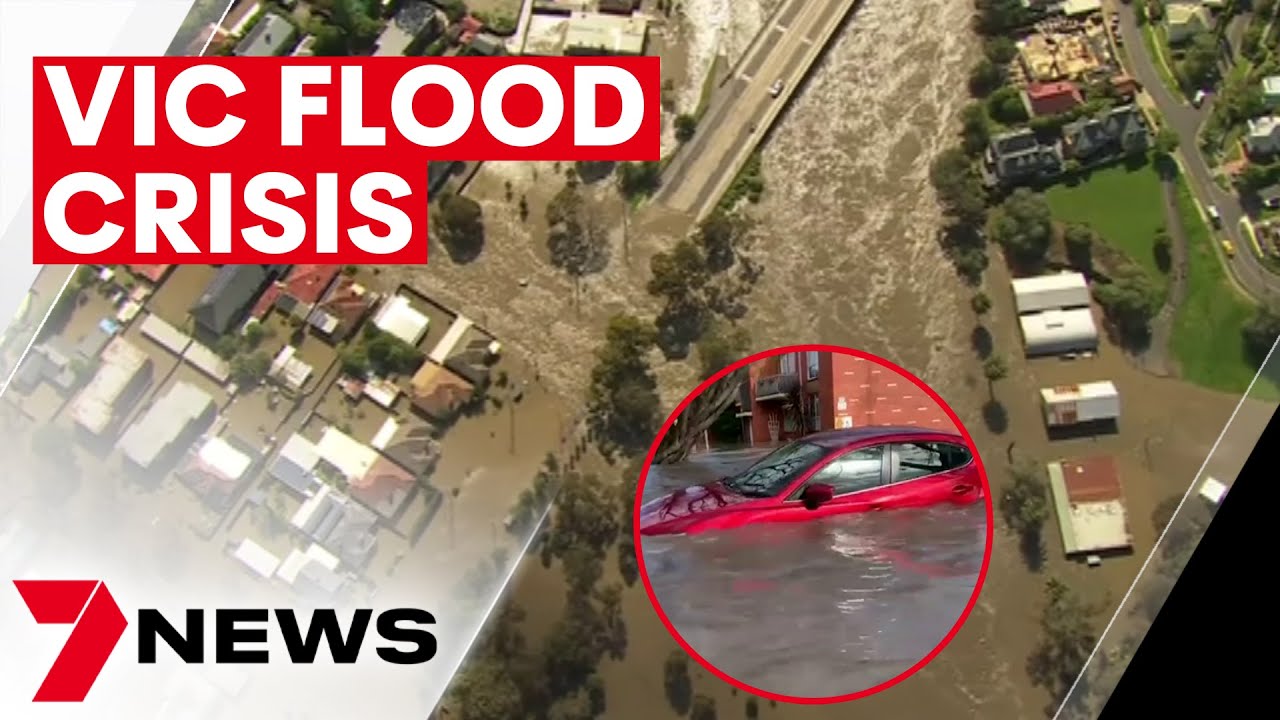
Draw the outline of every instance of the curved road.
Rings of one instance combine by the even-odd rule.
[[[1130,70],[1159,110],[1166,124],[1177,133],[1180,139],[1179,156],[1192,191],[1201,205],[1215,205],[1221,214],[1223,225],[1222,230],[1238,248],[1233,258],[1227,258],[1219,245],[1214,243],[1215,251],[1244,290],[1260,301],[1275,297],[1280,298],[1280,277],[1267,270],[1253,250],[1253,245],[1240,229],[1240,222],[1246,215],[1237,194],[1223,190],[1215,181],[1213,173],[1200,150],[1198,142],[1199,130],[1211,110],[1212,99],[1197,110],[1165,85],[1156,65],[1159,61],[1150,55],[1131,5],[1119,4],[1118,8],[1122,35],[1125,39]]]

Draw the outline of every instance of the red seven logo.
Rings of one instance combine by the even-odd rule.
[[[37,624],[69,624],[74,626],[65,644],[35,696],[33,702],[83,702],[129,623],[104,584],[96,580],[15,580],[14,583]]]

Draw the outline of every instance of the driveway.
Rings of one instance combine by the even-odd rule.
[[[1272,297],[1280,297],[1280,278],[1265,268],[1252,249],[1252,244],[1240,229],[1240,222],[1246,215],[1236,193],[1224,191],[1215,181],[1212,170],[1199,149],[1198,134],[1211,109],[1212,97],[1200,110],[1193,107],[1178,94],[1165,85],[1156,65],[1157,61],[1148,51],[1131,5],[1121,4],[1117,6],[1120,18],[1121,33],[1125,38],[1129,69],[1159,110],[1167,126],[1174,130],[1180,138],[1181,165],[1193,193],[1201,205],[1215,205],[1221,214],[1223,225],[1221,232],[1228,236],[1239,250],[1233,258],[1227,258],[1220,247],[1215,244],[1215,251],[1244,290],[1260,301]]]

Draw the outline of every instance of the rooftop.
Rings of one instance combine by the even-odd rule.
[[[147,410],[145,414],[131,425],[120,439],[118,445],[125,457],[142,468],[148,468],[198,421],[211,419],[217,409],[213,397],[193,384],[179,380]]]
[[[273,12],[264,11],[263,16],[236,46],[234,52],[235,56],[260,57],[269,57],[279,54],[291,41],[296,31],[293,25],[285,18]]]
[[[145,352],[125,339],[117,337],[103,350],[102,363],[88,385],[82,389],[71,408],[71,416],[77,424],[95,434],[103,432],[111,423],[115,416],[116,405],[121,397],[150,366],[150,359]]]
[[[1096,381],[1071,385],[1042,388],[1041,393],[1045,402],[1067,402],[1076,400],[1105,397],[1109,398],[1118,395],[1118,390],[1112,381]]]
[[[1068,555],[1128,548],[1132,545],[1116,461],[1108,456],[1099,456],[1080,460],[1055,462],[1048,465],[1048,474],[1065,551]]]
[[[428,360],[423,365],[410,381],[410,396],[413,404],[429,416],[436,419],[446,419],[450,417],[474,397],[475,388],[472,384],[448,369]]]
[[[373,322],[377,328],[400,339],[409,345],[416,346],[426,334],[429,322],[428,317],[413,307],[408,297],[396,295],[384,303],[375,314]]]

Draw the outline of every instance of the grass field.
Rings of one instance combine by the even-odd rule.
[[[1163,290],[1166,283],[1165,274],[1157,265],[1154,252],[1154,239],[1158,230],[1165,226],[1164,207],[1159,178],[1151,163],[1135,168],[1117,165],[1094,171],[1075,184],[1057,184],[1045,193],[1055,219],[1065,222],[1085,223],[1094,229],[1108,245],[1124,253],[1149,272]]]
[[[1199,212],[1185,179],[1178,179],[1178,202],[1190,248],[1186,298],[1176,317],[1170,349],[1178,361],[1183,378],[1198,385],[1227,392],[1244,392],[1258,370],[1245,357],[1241,331],[1254,313],[1254,303],[1242,295],[1228,277],[1214,247],[1214,236]],[[1260,379],[1253,392],[1254,397],[1273,399],[1280,398],[1280,390],[1273,381]]]

